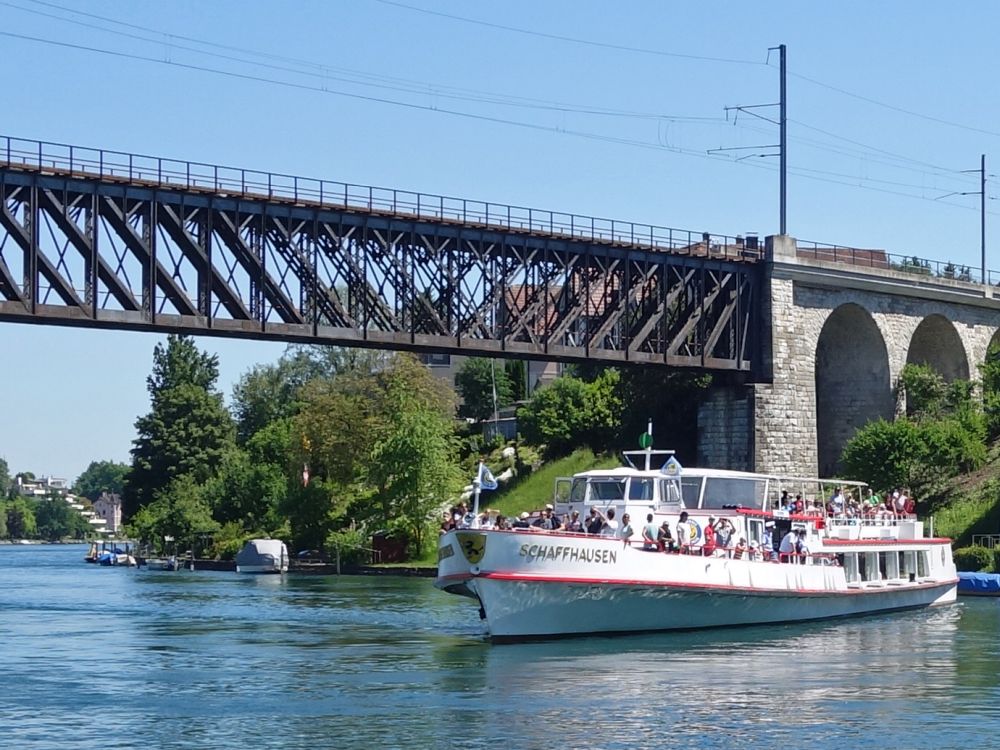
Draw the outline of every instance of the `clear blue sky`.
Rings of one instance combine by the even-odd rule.
[[[789,233],[801,239],[868,247],[979,266],[979,197],[945,194],[978,191],[979,154],[1000,162],[1000,101],[995,94],[995,39],[1000,13],[997,3],[845,2],[830,4],[791,2],[466,2],[434,0],[268,3],[243,0],[140,2],[105,0],[1,0],[0,51],[6,68],[0,129],[4,134],[590,214],[718,233],[777,233],[777,159],[758,157],[755,149],[707,154],[708,149],[775,144],[777,127],[746,115],[726,120],[724,107],[778,101],[777,57],[766,65],[768,46],[788,45]],[[158,336],[0,323],[0,451],[12,468],[73,478],[93,459],[127,460],[136,416],[148,410],[144,382]],[[202,338],[201,346],[220,355],[223,392],[252,364],[277,359],[283,346]],[[997,222],[998,204],[990,199],[988,225]]]

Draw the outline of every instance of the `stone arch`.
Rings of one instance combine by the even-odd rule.
[[[939,314],[932,314],[923,319],[914,331],[907,352],[907,364],[923,364],[929,366],[943,377],[948,383],[957,379],[969,379],[970,372],[968,356],[960,335],[951,321]]]
[[[840,456],[846,443],[856,431],[870,421],[880,418],[892,419],[895,404],[890,377],[889,357],[884,337],[870,313],[858,304],[848,303],[837,307],[827,318],[818,337],[815,356],[816,424],[818,467],[820,476],[835,476],[840,470]]]

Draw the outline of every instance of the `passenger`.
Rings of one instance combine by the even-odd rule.
[[[511,526],[509,521],[507,517],[502,514],[499,514],[496,519],[494,528],[497,530],[510,530]]]
[[[716,534],[714,526],[716,519],[710,516],[703,532],[704,538],[702,549],[702,555],[712,557],[716,550]]]
[[[761,550],[762,554],[765,559],[771,559],[773,549],[774,521],[765,521],[761,542]]]
[[[834,494],[831,499],[831,503],[833,507],[835,515],[842,515],[845,507],[845,498],[841,487],[837,486],[835,489]]]
[[[742,559],[747,551],[747,543],[745,538],[741,537],[738,542],[733,551],[733,559],[737,560]]]
[[[648,513],[646,519],[646,524],[643,528],[642,534],[643,544],[643,549],[649,551],[655,551],[660,549],[658,541],[659,528],[654,521],[654,517],[652,513]]]
[[[602,515],[603,525],[600,532],[600,535],[606,537],[617,537],[619,530],[619,522],[615,518],[615,509],[612,507],[607,510],[607,513]]]
[[[692,536],[692,529],[688,521],[689,514],[685,511],[681,511],[676,528],[676,542],[678,546],[678,551],[682,554],[690,554],[690,544]]]
[[[899,516],[905,515],[908,498],[904,489],[898,495],[894,494],[893,510],[896,515]]]
[[[797,533],[796,547],[796,551],[800,563],[804,564],[809,554],[809,550],[805,543],[806,533],[805,529],[799,529]]]
[[[532,525],[546,531],[557,531],[562,529],[562,524],[554,513],[554,509],[551,504],[547,504],[542,512],[541,516]]]
[[[526,510],[520,514],[519,518],[512,523],[511,526],[514,529],[526,529],[531,528],[531,524],[528,519],[529,519],[529,514]]]
[[[564,526],[564,530],[571,533],[585,533],[585,528],[579,516],[579,510],[572,510],[568,521]]]
[[[801,494],[796,494],[795,500],[791,509],[791,512],[799,514],[803,513],[804,509],[804,504],[803,499]]]
[[[590,508],[590,515],[585,524],[586,532],[592,535],[596,535],[600,534],[604,524],[604,520],[600,514],[596,506]]]
[[[750,541],[748,546],[747,555],[747,559],[751,561],[762,561],[762,556],[757,541]]]
[[[618,530],[617,534],[623,541],[626,546],[629,545],[631,538],[634,533],[634,531],[630,523],[630,516],[627,512],[622,515],[622,520],[620,528]]]
[[[780,562],[791,562],[796,552],[797,535],[796,530],[790,530],[782,539],[778,548]]]
[[[453,512],[449,511],[443,515],[442,521],[440,525],[439,534],[444,535],[455,528],[455,524],[453,518]]]
[[[782,490],[781,496],[779,502],[779,508],[782,510],[788,510],[791,499],[787,490]]]
[[[724,550],[728,556],[729,549],[735,529],[734,525],[727,518],[720,518],[716,524],[715,529],[716,547]]]
[[[657,541],[660,552],[673,552],[675,548],[674,542],[669,525],[669,521],[664,520],[659,528],[657,535]]]

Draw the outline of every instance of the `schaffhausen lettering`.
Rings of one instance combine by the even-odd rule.
[[[526,558],[529,562],[554,561],[564,561],[603,564],[615,564],[617,560],[617,551],[612,549],[583,549],[560,545],[534,544],[522,544],[519,549],[519,557]]]

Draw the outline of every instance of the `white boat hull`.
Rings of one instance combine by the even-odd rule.
[[[440,539],[437,587],[478,599],[493,639],[505,640],[572,635],[658,631],[815,620],[931,606],[955,601],[957,580],[953,569],[912,581],[897,580],[848,585],[844,569],[836,565],[782,563],[649,552],[615,539],[527,532],[453,531]]]
[[[283,567],[275,564],[273,565],[238,565],[236,569],[237,573],[258,574],[278,574],[287,572],[287,565]]]
[[[605,583],[599,584],[504,580],[479,576],[471,581],[469,587],[478,597],[487,615],[491,637],[497,640],[568,635],[662,631],[803,621],[853,616],[954,602],[956,584],[923,584],[852,593],[753,592],[710,589],[696,590],[666,586]]]

